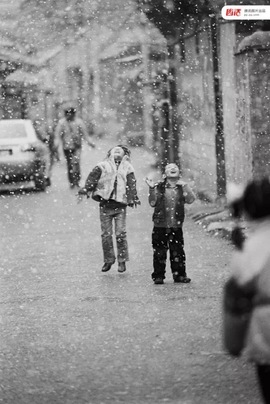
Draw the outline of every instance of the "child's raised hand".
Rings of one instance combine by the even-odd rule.
[[[154,188],[155,184],[154,180],[150,178],[147,177],[144,179],[146,183],[150,188]]]

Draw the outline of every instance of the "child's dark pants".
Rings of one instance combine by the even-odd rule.
[[[184,249],[184,244],[183,233],[182,228],[164,228],[154,227],[152,233],[153,259],[154,272],[152,274],[152,279],[162,278],[163,279],[165,278],[167,251],[169,248],[170,252],[170,260],[171,270],[173,275],[182,276],[186,277],[186,272],[185,263],[186,259]]]
[[[79,149],[73,150],[64,150],[64,154],[67,162],[67,169],[68,179],[71,186],[79,186],[79,184],[81,177],[80,163],[81,149],[77,148]]]

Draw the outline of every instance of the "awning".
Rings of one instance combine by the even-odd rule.
[[[9,75],[5,81],[6,82],[11,84],[13,83],[20,84],[26,87],[27,86],[36,86],[43,90],[45,90],[49,91],[53,89],[54,85],[49,72],[44,69],[36,73],[32,72],[27,72],[20,69],[18,70],[17,70],[13,73]]]

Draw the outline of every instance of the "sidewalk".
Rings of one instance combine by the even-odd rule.
[[[228,240],[231,240],[231,234],[234,227],[235,223],[228,208],[223,204],[204,202],[198,199],[191,205],[186,207],[187,216],[191,217],[197,224],[203,227],[205,231],[215,236],[219,236]],[[247,224],[243,221],[241,227],[245,234],[247,230]]]

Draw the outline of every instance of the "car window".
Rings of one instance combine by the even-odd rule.
[[[24,125],[20,123],[15,123],[9,124],[11,123],[0,122],[0,139],[10,139],[23,138],[27,138],[27,133]]]

